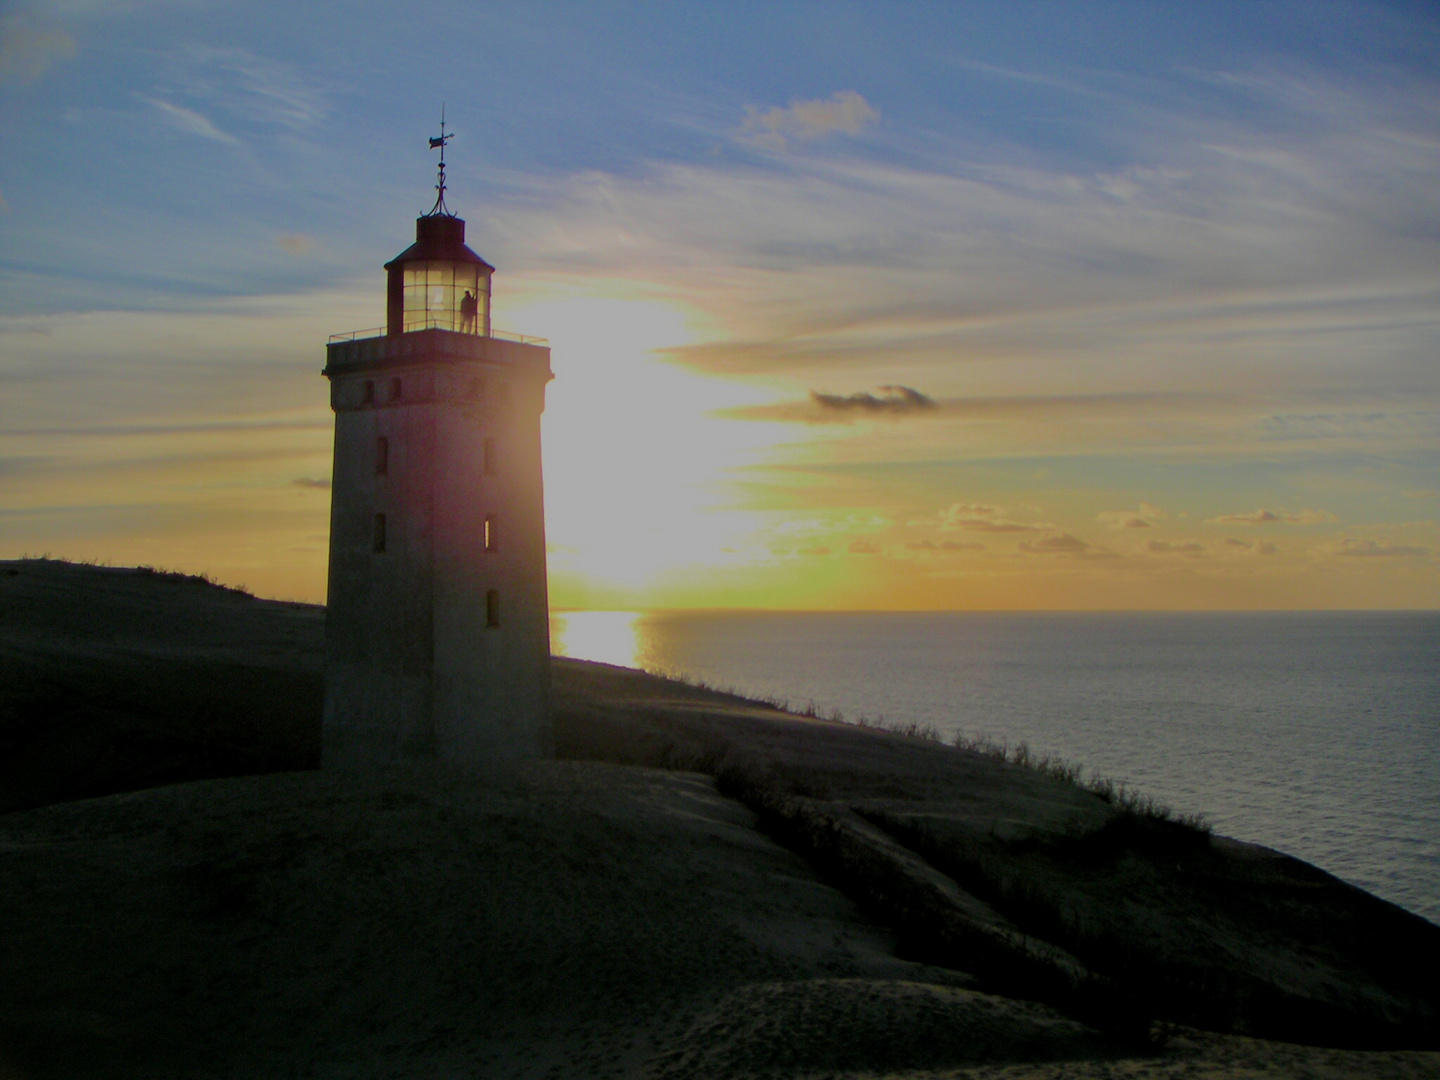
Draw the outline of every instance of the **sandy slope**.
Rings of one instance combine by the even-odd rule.
[[[1371,937],[1408,965],[1399,983],[1433,983],[1432,928],[1274,853],[1201,845],[1174,869],[1131,836],[1091,851],[1114,815],[1078,789],[996,762],[898,737],[810,720],[625,670],[561,661],[556,670],[557,723],[566,753],[607,762],[550,762],[508,781],[411,767],[366,774],[292,773],[193,782],[0,815],[0,1077],[358,1076],[895,1077],[1440,1077],[1437,1053],[1335,1051],[1177,1029],[1164,1045],[1099,1033],[1047,1007],[982,992],[1029,937],[1041,900],[1147,914],[1193,945],[1226,924],[1344,993],[1370,994],[1393,974],[1368,970]],[[64,799],[78,770],[102,790],[265,767],[315,749],[308,699],[318,674],[319,612],[151,574],[32,561],[0,575],[0,788],[26,779],[32,801]],[[748,794],[771,817],[766,824],[690,767],[729,777],[737,764],[761,785]],[[957,850],[1030,891],[977,898],[988,881]],[[1160,1002],[1144,967],[1121,963],[1131,1000]],[[1195,912],[1177,903],[1210,880],[1219,890]],[[1104,940],[1081,938],[1085,963],[1105,968]],[[1011,943],[977,967],[985,932]]]
[[[1440,1046],[1440,928],[1292,857],[1120,809],[1070,782],[973,752],[881,731],[808,718],[627,669],[557,659],[554,669],[557,747],[563,755],[706,769],[760,814],[764,827],[880,920],[899,929],[905,955],[972,971],[986,989],[1047,1001],[1104,1024],[1155,1018],[1217,1030],[1355,1048]]]
[[[964,976],[895,960],[890,935],[863,920],[845,898],[817,882],[801,862],[757,833],[745,809],[717,795],[705,777],[616,766],[550,763],[506,783],[402,767],[375,774],[314,773],[200,782],[0,817],[0,1007],[5,1055],[0,1077],[607,1077],[891,1076],[919,1080],[985,1064],[987,1076],[1419,1076],[1440,1074],[1440,1054],[1358,1054],[1187,1033],[1153,1055],[1115,1046],[1050,1009],[968,990]]]
[[[726,1063],[765,1057],[805,1065],[845,1034],[845,1055],[856,1063],[906,1065],[1085,1053],[1096,1041],[1081,1026],[1041,1008],[965,992],[964,977],[897,961],[886,933],[866,923],[840,894],[818,883],[799,860],[755,831],[749,814],[698,776],[602,765],[556,763],[540,766],[513,782],[481,782],[417,767],[374,774],[316,773],[201,782],[0,817],[0,1008],[10,1060],[20,1075],[65,1077],[547,1075],[733,1075]],[[779,1048],[764,1024],[790,1014],[811,1019],[785,1027]]]
[[[323,608],[266,601],[182,575],[70,564],[53,560],[0,561],[0,812],[191,779],[308,768],[318,765],[323,655]]]

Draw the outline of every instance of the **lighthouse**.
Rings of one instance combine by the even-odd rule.
[[[433,209],[416,220],[416,242],[387,264],[386,326],[330,337],[325,368],[335,420],[327,606],[323,762],[326,767],[431,759],[479,769],[547,756],[553,751],[548,707],[549,644],[540,422],[551,369],[545,340],[498,332],[489,323],[493,267],[465,244],[465,223],[445,205],[444,127],[442,123],[438,193]]]

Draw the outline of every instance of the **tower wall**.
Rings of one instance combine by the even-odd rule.
[[[479,767],[551,753],[548,705],[549,643],[539,423],[550,373],[548,348],[515,342],[433,330],[331,345],[327,367],[336,419],[331,528],[324,747],[325,765],[435,758]],[[378,514],[384,514],[384,551],[376,551]],[[486,551],[486,519],[492,548]]]

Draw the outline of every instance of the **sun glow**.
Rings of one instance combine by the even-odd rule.
[[[642,614],[632,611],[572,611],[568,612],[552,612],[550,619],[552,653],[626,667],[639,667],[641,650],[639,627]]]
[[[454,199],[473,247],[495,261],[494,327],[551,339],[554,371],[543,427],[550,598],[560,610],[1378,607],[1440,606],[1440,389],[1435,381],[1436,151],[1432,65],[1311,67],[1299,52],[1198,52],[1162,78],[1148,44],[1099,80],[1032,81],[1021,69],[930,65],[914,29],[899,83],[825,87],[797,100],[719,81],[684,57],[688,34],[629,58],[653,94],[587,77],[583,102],[565,79],[534,81],[529,47],[460,51],[454,67],[486,92],[458,105],[457,127],[495,141],[457,143]],[[383,93],[363,106],[305,59],[277,98],[231,50],[196,49],[165,19],[132,39],[91,30],[109,58],[91,73],[128,112],[75,140],[65,78],[15,97],[13,119],[44,152],[15,157],[0,206],[14,254],[0,271],[0,557],[37,553],[173,567],[288,599],[325,600],[333,417],[321,373],[327,336],[385,322],[384,262],[410,243],[410,213],[428,206],[429,175],[411,113]],[[578,35],[556,70],[583,71],[599,54]],[[488,41],[532,39],[488,17],[470,28]],[[617,125],[603,155],[577,131]],[[167,97],[160,101],[153,60],[165,40]],[[85,169],[40,167],[85,147]],[[980,102],[994,124],[955,127]],[[502,132],[479,123],[485,113],[521,119]],[[1060,126],[1032,124],[1041,94]],[[1363,18],[1326,46],[1350,49]],[[922,69],[938,92],[910,93]],[[176,183],[215,198],[175,199]],[[300,48],[288,33],[265,47]]]
[[[696,375],[659,359],[659,350],[698,342],[706,331],[703,315],[670,298],[637,287],[551,286],[526,287],[504,317],[550,338],[555,379],[549,390],[543,428],[546,505],[552,596],[554,603],[608,606],[622,596],[661,601],[666,582],[687,576],[687,567],[709,571],[758,557],[752,536],[760,525],[759,515],[736,508],[734,470],[760,458],[776,439],[774,425],[730,423],[713,415],[719,409],[767,400],[771,395],[754,385]]]

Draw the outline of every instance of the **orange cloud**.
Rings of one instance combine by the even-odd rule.
[[[1152,554],[1180,554],[1193,557],[1204,553],[1207,549],[1201,544],[1196,542],[1176,543],[1154,540],[1149,540],[1146,544],[1146,550]]]
[[[1091,546],[1070,534],[1066,533],[1043,537],[1034,541],[1023,541],[1018,545],[1021,550],[1034,553],[1056,553],[1077,554],[1085,551]]]
[[[1430,549],[1425,547],[1395,544],[1385,541],[1361,540],[1348,538],[1341,540],[1335,551],[1342,556],[1355,557],[1423,558],[1430,554]]]
[[[303,256],[308,254],[316,248],[316,240],[307,234],[293,233],[279,236],[277,242],[281,248],[290,254],[298,256]]]
[[[1103,511],[1097,515],[1097,520],[1115,531],[1153,527],[1153,522],[1165,516],[1163,512],[1147,503],[1141,503],[1137,510]]]
[[[984,544],[977,542],[943,540],[938,543],[932,540],[926,539],[910,542],[905,545],[907,549],[911,550],[928,552],[939,551],[982,551],[987,550]]]
[[[947,531],[966,531],[996,533],[1040,532],[1044,526],[1004,519],[1002,508],[989,505],[956,502],[941,511],[941,529]]]
[[[1233,538],[1226,538],[1223,543],[1231,548],[1257,555],[1267,556],[1276,554],[1279,550],[1276,544],[1266,541],[1246,541]]]
[[[1247,525],[1286,524],[1310,525],[1334,522],[1338,520],[1334,515],[1327,511],[1315,511],[1307,508],[1297,513],[1278,512],[1262,508],[1249,513],[1223,514],[1207,520],[1206,524]]]

